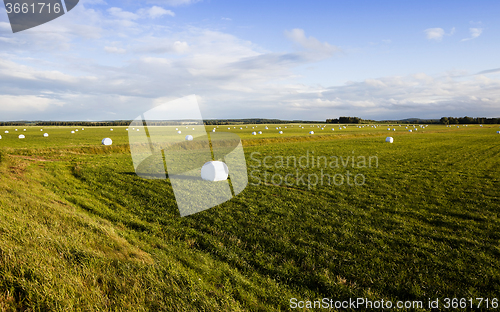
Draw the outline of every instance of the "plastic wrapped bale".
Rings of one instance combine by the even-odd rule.
[[[191,135],[187,135],[185,138],[186,141],[193,141],[193,136]]]
[[[25,135],[22,135],[22,134],[17,137],[20,139],[25,139]]]
[[[332,131],[334,131],[334,128],[331,128]]]
[[[262,134],[262,131],[257,132],[260,134]]]
[[[179,131],[176,132],[179,134],[183,133],[179,130]]]
[[[500,131],[497,131],[497,134],[500,134]]]
[[[314,131],[310,131],[309,134],[314,134]]]
[[[412,132],[411,128],[409,131],[410,132]]]
[[[102,145],[108,146],[112,145],[112,139],[108,138],[104,138],[102,141]]]
[[[389,143],[393,143],[394,140],[393,137],[387,137],[385,141]]]
[[[76,131],[71,131],[72,134],[76,133],[74,132]]]
[[[201,178],[204,180],[216,182],[214,181],[223,181],[227,180],[229,172],[227,165],[223,162],[219,161],[211,161],[204,164],[201,169]]]
[[[113,131],[113,129],[110,129],[110,131]]]
[[[252,132],[252,135],[256,135],[257,133],[256,132]]]
[[[43,133],[45,134],[42,136],[47,137],[50,135],[48,133]]]
[[[216,132],[214,128],[212,131],[212,132]]]
[[[283,131],[279,131],[279,134],[283,134]]]
[[[7,130],[4,132],[7,134],[10,132]]]

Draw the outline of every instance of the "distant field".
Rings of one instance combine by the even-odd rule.
[[[125,127],[54,127],[10,127],[0,127],[0,300],[0,310],[167,311],[289,311],[291,299],[306,300],[365,298],[371,300],[423,302],[426,312],[428,299],[463,298],[498,298],[500,294],[500,139],[499,125],[419,126],[369,126],[341,125],[270,125],[206,126],[207,131],[232,131],[243,139],[250,183],[240,195],[220,206],[180,219],[169,180],[144,180],[134,174]],[[100,141],[107,136],[113,140],[113,146],[101,146]],[[384,143],[387,136],[394,137],[394,143]],[[184,128],[181,135],[190,133]]]

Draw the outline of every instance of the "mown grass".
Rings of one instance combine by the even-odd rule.
[[[128,138],[124,129],[115,128],[112,148],[97,145],[110,129],[86,128],[87,137],[66,137],[69,128],[54,128],[49,140],[37,138],[30,142],[2,135],[0,161],[0,310],[158,311],[288,311],[291,297],[301,300],[367,298],[374,300],[423,300],[448,297],[496,297],[500,287],[499,221],[500,151],[498,126],[449,128],[434,125],[410,134],[405,128],[389,133],[387,127],[316,130],[314,136],[308,135],[309,127],[287,131],[291,125],[280,125],[285,134],[280,136],[271,124],[267,132],[259,127],[265,134],[253,137],[250,130],[224,129],[241,135],[245,147],[250,183],[239,196],[220,206],[180,219],[169,180],[144,180],[135,175],[126,143]],[[277,157],[302,156],[308,153],[316,156],[377,157],[379,166],[298,166],[270,167],[258,166],[265,156]],[[319,176],[329,175],[363,174],[365,185],[309,185],[298,180],[296,175]],[[282,177],[293,174],[289,184],[264,181],[266,176]],[[396,139],[394,144],[383,143],[388,133]],[[40,129],[26,129],[34,134]]]

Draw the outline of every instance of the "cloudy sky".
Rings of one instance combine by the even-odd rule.
[[[74,9],[56,20],[13,35],[5,8],[0,9],[0,120],[103,120],[132,119],[149,109],[167,101],[192,94],[197,94],[204,118],[268,118],[318,120],[343,116],[356,116],[369,119],[438,118],[445,116],[473,116],[500,117],[500,1],[421,0],[417,1],[352,1],[172,0],[82,0]]]

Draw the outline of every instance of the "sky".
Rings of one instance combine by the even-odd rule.
[[[20,32],[12,33],[5,7],[0,8],[0,120],[131,120],[153,107],[195,93],[204,119],[245,118],[265,118],[319,120],[349,116],[378,120],[412,118],[439,118],[445,116],[500,117],[500,1],[421,0],[417,1],[345,1],[177,0],[82,0],[74,9],[51,22]]]

